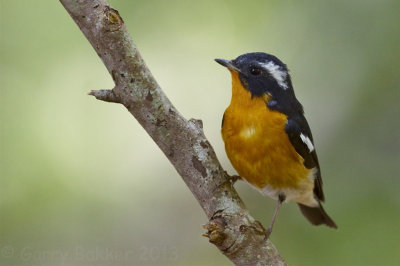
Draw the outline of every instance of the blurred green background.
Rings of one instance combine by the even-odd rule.
[[[273,242],[290,265],[400,265],[400,170],[400,74],[400,0],[364,1],[191,1],[117,0],[109,2],[120,12],[142,55],[167,95],[185,117],[203,119],[206,134],[214,147],[222,164],[230,173],[234,172],[225,154],[220,134],[221,117],[230,100],[230,77],[227,71],[214,62],[214,58],[232,59],[245,52],[262,51],[275,54],[290,67],[297,97],[304,104],[308,120],[312,128],[321,163],[327,201],[324,207],[340,226],[337,231],[322,227],[313,227],[303,218],[295,204],[288,204],[282,209],[272,236]],[[129,113],[120,105],[97,101],[85,93],[93,89],[111,89],[113,83],[101,61],[77,27],[58,1],[3,1],[1,2],[0,85],[1,132],[0,191],[0,265],[230,265],[229,261],[201,235],[206,218],[196,201],[168,161]],[[239,181],[236,187],[253,216],[267,226],[270,221],[275,203]]]

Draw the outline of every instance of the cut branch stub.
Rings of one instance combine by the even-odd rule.
[[[96,99],[108,102],[121,103],[120,99],[117,97],[113,91],[114,90],[93,90],[87,94],[95,97]]]

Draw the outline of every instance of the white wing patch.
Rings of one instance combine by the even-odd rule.
[[[279,86],[285,90],[289,87],[288,86],[285,81],[286,78],[288,73],[286,71],[282,71],[280,68],[280,66],[275,64],[271,61],[267,62],[269,63],[263,63],[259,64],[265,69],[274,77],[277,82]]]
[[[301,132],[300,137],[303,142],[304,143],[306,144],[308,148],[310,153],[314,150],[314,147],[309,137],[305,135],[302,133]]]

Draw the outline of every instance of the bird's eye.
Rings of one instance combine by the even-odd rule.
[[[259,68],[253,67],[251,69],[250,67],[250,72],[253,76],[257,76],[261,74],[261,70]]]

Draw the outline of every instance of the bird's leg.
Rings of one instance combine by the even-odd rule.
[[[270,225],[265,232],[265,234],[266,238],[270,238],[269,237],[272,232],[273,226],[277,217],[278,212],[283,202],[285,201],[286,197],[284,194],[279,194],[277,203],[272,220]]]

